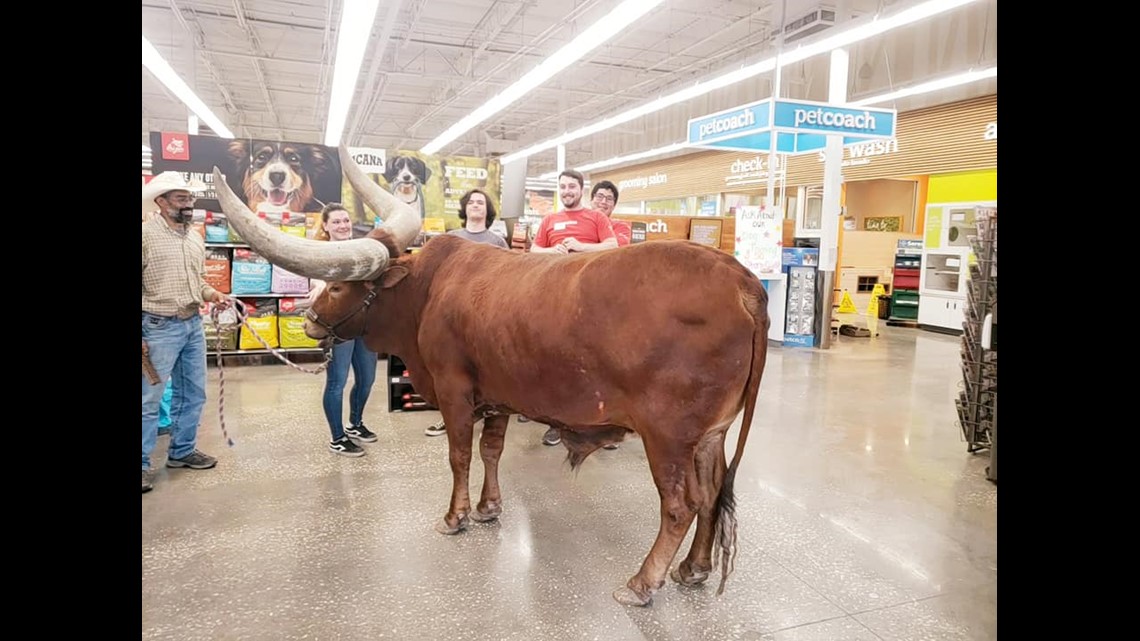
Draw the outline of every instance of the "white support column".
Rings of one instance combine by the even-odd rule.
[[[839,228],[841,222],[840,199],[842,180],[842,164],[843,154],[842,135],[828,135],[825,152],[820,253],[820,269],[822,277],[823,294],[820,333],[820,349],[830,348],[833,292],[837,278],[837,252]],[[847,88],[849,57],[847,49],[832,50],[830,61],[828,103],[833,104],[845,104],[847,100]]]
[[[557,156],[556,165],[556,170],[560,173],[566,169],[565,162],[566,150],[565,145],[561,144],[556,147]],[[562,211],[562,206],[559,191],[556,182],[554,197],[554,212]]]

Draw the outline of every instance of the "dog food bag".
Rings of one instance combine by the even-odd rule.
[[[205,235],[205,242],[212,243],[225,243],[230,242],[229,237],[229,226],[225,214],[216,212],[207,211],[204,219]]]
[[[279,266],[273,266],[271,280],[271,292],[281,294],[307,294],[310,289],[309,279],[303,276],[297,275],[284,269]]]
[[[318,346],[318,341],[307,336],[304,331],[304,315],[308,308],[305,298],[281,298],[279,302],[279,314],[278,319],[280,344],[281,348],[314,348]]]
[[[212,303],[205,303],[199,307],[202,315],[202,323],[208,352],[213,353],[220,349],[224,351],[230,351],[238,349],[238,319],[235,308],[231,307],[218,313],[217,326],[212,317],[212,311],[216,305]]]
[[[280,230],[288,234],[303,238],[307,237],[307,221],[306,214],[293,212],[282,212],[281,217]]]
[[[240,236],[236,230],[231,226],[229,232],[229,242],[234,243],[243,243],[245,242]],[[259,211],[257,215],[261,221],[270,224],[268,220],[270,213],[265,211]],[[276,222],[270,223],[275,227],[279,227],[279,218],[280,214],[276,214],[275,217]]]
[[[221,293],[230,293],[231,285],[230,252],[225,248],[207,248],[205,262],[205,282]]]
[[[319,212],[305,213],[306,221],[306,230],[305,237],[311,239],[315,239],[321,226],[321,215]]]
[[[266,348],[256,336],[261,337],[272,348],[279,347],[278,330],[277,299],[243,298],[242,301],[245,305],[246,323],[242,325],[240,332],[239,348],[243,350],[262,349]]]
[[[234,253],[231,269],[232,293],[236,295],[267,294],[271,292],[272,278],[272,265],[264,258],[251,249],[237,248]]]

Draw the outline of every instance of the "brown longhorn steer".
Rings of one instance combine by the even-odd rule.
[[[498,479],[498,466],[509,416],[515,412],[559,429],[574,468],[599,447],[634,434],[641,437],[661,502],[659,534],[638,572],[613,595],[622,604],[647,605],[663,580],[695,516],[698,526],[689,554],[670,575],[685,586],[703,583],[712,569],[714,543],[721,569],[720,595],[731,569],[737,540],[733,482],[752,421],[767,350],[767,295],[759,280],[730,255],[686,241],[653,241],[613,251],[571,255],[521,254],[447,235],[433,239],[415,256],[401,253],[419,230],[419,215],[368,179],[342,148],[340,156],[348,179],[370,206],[385,216],[385,225],[361,239],[328,243],[289,236],[259,221],[230,190],[217,169],[214,182],[227,217],[256,251],[292,272],[331,281],[309,311],[305,333],[319,339],[363,337],[371,350],[396,354],[406,363],[417,392],[440,409],[446,423],[453,488],[448,511],[435,528],[446,535],[461,532],[471,519],[485,521],[500,517],[503,505]],[[474,421],[485,416],[479,450],[485,471],[481,497],[473,508],[468,491]],[[726,465],[725,434],[743,409],[743,422],[731,465]]]

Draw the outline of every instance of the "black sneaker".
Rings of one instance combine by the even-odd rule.
[[[348,427],[344,430],[346,435],[354,439],[369,443],[377,441],[378,439],[377,435],[372,432],[362,423],[361,424]]]
[[[366,451],[346,436],[339,440],[330,442],[328,446],[329,450],[333,453],[348,457],[359,457],[364,456]]]
[[[560,431],[556,428],[549,428],[542,439],[543,444],[550,446],[558,445],[561,441]]]
[[[167,458],[166,466],[172,468],[187,468],[200,470],[213,468],[217,463],[217,459],[211,456],[205,454],[195,449],[192,453],[179,459],[173,458]]]
[[[147,493],[153,489],[154,472],[151,470],[142,470],[142,493]]]
[[[441,420],[428,426],[424,432],[426,436],[438,436],[446,433],[445,421]]]

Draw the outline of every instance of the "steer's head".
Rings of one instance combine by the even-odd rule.
[[[219,202],[229,222],[252,248],[270,262],[296,274],[326,281],[326,288],[311,307],[305,323],[306,334],[317,339],[328,337],[346,339],[361,335],[366,331],[366,314],[384,281],[383,276],[393,258],[398,257],[420,231],[421,221],[417,212],[368,178],[342,145],[339,150],[343,171],[352,186],[366,204],[381,215],[385,225],[364,238],[333,242],[320,241],[293,236],[263,222],[234,194],[218,168],[214,167],[214,180]]]

